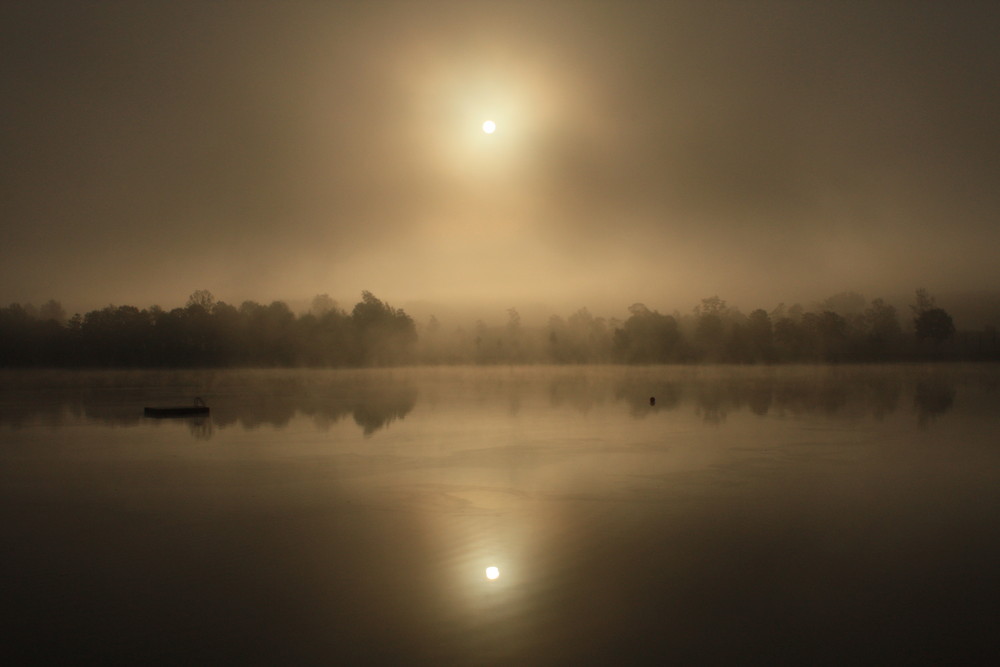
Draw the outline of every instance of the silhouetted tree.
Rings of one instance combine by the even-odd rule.
[[[629,308],[631,315],[625,322],[622,328],[615,330],[614,337],[614,349],[619,360],[629,363],[663,363],[676,360],[681,336],[676,319],[648,309],[644,304],[636,303]]]
[[[845,352],[848,335],[848,327],[846,319],[842,316],[831,311],[824,311],[820,313],[807,313],[803,315],[801,325],[809,350],[808,357],[815,360],[830,361],[842,361]]]
[[[701,304],[695,308],[695,315],[697,319],[696,338],[699,342],[710,345],[716,345],[721,342],[724,332],[723,318],[728,310],[725,301],[716,296],[701,300]]]
[[[85,357],[82,361],[87,366],[117,366],[138,367],[151,365],[150,345],[153,323],[150,313],[132,306],[123,306],[117,307],[110,305],[103,309],[89,312],[84,316],[80,331]]]
[[[774,339],[774,333],[771,319],[767,312],[762,309],[755,309],[749,316],[746,327],[746,333],[752,361],[759,361],[770,362],[775,360]]]
[[[557,363],[590,363],[610,360],[613,344],[607,321],[602,318],[594,318],[585,307],[570,315],[567,321],[557,316],[550,317],[547,334],[549,359]]]
[[[39,319],[45,321],[52,321],[61,325],[66,323],[66,313],[59,301],[51,299],[40,307],[38,315]]]
[[[808,337],[801,323],[789,317],[782,317],[774,323],[774,331],[773,338],[776,348],[776,354],[781,361],[798,361],[807,357]]]
[[[924,289],[917,289],[915,303],[911,306],[914,316],[914,326],[915,336],[918,341],[930,340],[937,346],[954,335],[955,329],[951,316],[942,308],[936,307],[934,298]]]
[[[738,348],[744,348],[741,331],[739,342],[732,337],[732,325],[743,317],[727,305],[726,301],[716,296],[701,300],[700,304],[694,308],[695,325],[694,338],[701,359],[709,361],[731,360],[732,356],[746,353]],[[731,339],[726,343],[727,333]]]
[[[820,303],[818,310],[834,312],[848,319],[851,315],[861,315],[865,308],[866,304],[866,300],[864,296],[856,292],[850,291],[837,293],[827,298]]]
[[[400,309],[395,309],[378,299],[370,291],[362,291],[362,302],[357,303],[352,311],[351,318],[358,337],[361,360],[365,363],[384,365],[409,361],[412,357],[412,349],[416,339],[416,329],[413,320]]]
[[[336,302],[326,293],[317,295],[312,299],[309,313],[318,318],[322,317],[331,311],[336,310],[337,306]]]
[[[883,359],[894,354],[902,335],[901,327],[894,307],[886,303],[880,298],[876,298],[864,312],[863,319],[867,344],[867,358]]]
[[[198,289],[189,296],[186,306],[188,308],[194,307],[199,307],[206,312],[210,312],[215,303],[215,299],[211,292],[203,289]]]
[[[13,367],[55,365],[63,363],[64,356],[67,349],[67,332],[59,323],[52,319],[39,319],[37,311],[28,304],[24,305],[14,303],[0,309],[0,366]]]
[[[916,290],[915,297],[915,303],[910,306],[915,318],[923,312],[930,310],[935,307],[935,300],[924,287]]]
[[[843,359],[849,335],[849,326],[846,318],[838,313],[830,311],[823,311],[817,320],[820,349],[820,358],[830,361],[839,361]]]
[[[297,359],[294,347],[294,335],[292,330],[295,317],[285,302],[274,301],[267,307],[252,301],[245,301],[240,307],[240,357],[244,359],[244,363],[253,366],[293,365]]]
[[[525,361],[524,339],[520,314],[514,307],[507,310],[508,317],[503,338],[504,360],[508,363],[521,363]]]
[[[916,339],[920,341],[928,339],[939,345],[954,335],[955,329],[951,316],[941,308],[933,308],[923,312],[914,321]]]
[[[359,364],[359,354],[357,350],[357,343],[350,317],[337,308],[325,309],[320,317],[310,313],[303,316],[296,322],[297,336],[297,346],[300,363],[311,366],[343,366]]]

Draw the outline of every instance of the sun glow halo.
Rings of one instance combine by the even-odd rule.
[[[488,120],[482,123],[482,128],[483,132],[487,134],[493,134],[496,129],[496,124],[493,120]]]

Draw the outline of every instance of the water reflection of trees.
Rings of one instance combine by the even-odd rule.
[[[744,402],[738,397],[735,401],[727,394],[734,388],[721,383],[710,383],[698,387],[695,399],[697,412],[706,423],[717,424],[724,422],[730,407]]]
[[[688,405],[708,424],[723,424],[731,414],[747,411],[757,416],[795,417],[805,415],[824,415],[836,418],[881,420],[901,409],[904,395],[914,395],[914,404],[922,423],[949,409],[954,401],[956,377],[944,371],[931,371],[923,366],[896,366],[845,366],[837,368],[813,366],[771,368],[722,366],[715,367],[665,366],[640,369],[627,368],[611,378],[611,386],[603,385],[594,379],[608,379],[608,375],[582,375],[584,382],[576,376],[564,375],[551,380],[550,397],[552,406],[570,406],[585,412],[595,405],[609,401],[623,403],[634,418],[641,419]]]
[[[202,440],[210,440],[214,433],[213,423],[210,418],[206,417],[197,417],[186,420],[189,431],[192,437]]]
[[[953,407],[956,375],[948,370],[919,367],[763,368],[717,367],[713,369],[663,366],[643,369],[611,367],[572,370],[531,366],[495,374],[476,370],[431,371],[446,380],[441,387],[459,387],[460,399],[476,410],[504,401],[513,415],[521,404],[545,399],[551,407],[586,413],[600,406],[623,404],[635,419],[675,411],[687,403],[707,423],[722,424],[730,415],[745,410],[760,417],[822,414],[842,418],[884,418],[900,409],[902,395],[912,396],[912,405],[922,426]],[[348,417],[368,436],[407,416],[417,404],[419,382],[433,378],[418,371],[357,371],[227,371],[173,374],[129,372],[73,376],[65,382],[41,375],[24,386],[12,381],[0,385],[0,424],[15,428],[28,425],[56,425],[93,421],[119,426],[133,426],[143,423],[142,406],[188,403],[194,395],[204,396],[213,408],[209,422],[189,423],[192,435],[209,439],[215,430],[236,427],[248,429],[285,427],[297,416],[309,417],[317,429],[324,432]]]
[[[186,424],[192,436],[201,439],[211,438],[216,429],[239,427],[248,429],[285,427],[298,414],[311,418],[317,429],[325,432],[343,419],[351,417],[367,437],[406,416],[416,404],[417,388],[408,378],[377,374],[246,371],[193,373],[188,376],[168,373],[114,372],[68,374],[55,378],[27,378],[27,388],[11,381],[0,386],[0,425],[16,428],[38,425],[54,427],[89,421],[127,428],[151,421],[142,414],[145,405],[187,405],[195,395],[204,395],[212,410],[210,417],[170,419]]]
[[[819,374],[804,369],[800,372],[745,371],[734,368],[705,374],[693,373],[679,378],[675,381],[655,380],[641,374],[621,380],[615,391],[616,397],[628,404],[630,413],[640,418],[657,411],[674,409],[684,401],[693,403],[696,412],[706,423],[723,423],[728,415],[745,409],[758,416],[820,414],[843,416],[870,416],[880,420],[898,408],[905,380],[896,370],[868,369],[841,373],[824,369]],[[656,406],[649,406],[649,396],[656,396]]]
[[[249,429],[255,429],[265,426],[277,428],[285,427],[297,414],[308,416],[319,431],[327,431],[335,424],[348,417],[361,427],[365,436],[369,436],[408,414],[416,404],[417,390],[412,382],[402,379],[390,380],[380,377],[350,376],[331,382],[303,382],[293,376],[260,379],[234,391],[220,391],[213,401],[212,409],[213,421],[218,428],[236,425]]]
[[[918,415],[918,420],[921,426],[926,426],[938,416],[944,414],[952,408],[956,392],[954,385],[941,375],[933,375],[917,380],[914,395],[914,406]]]
[[[417,396],[417,389],[411,385],[390,387],[384,390],[371,392],[362,400],[352,405],[352,415],[355,423],[361,426],[365,435],[369,436],[378,430],[384,428],[397,419],[402,419],[415,407]]]

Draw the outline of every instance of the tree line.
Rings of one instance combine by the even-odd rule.
[[[350,313],[343,311],[326,295],[316,296],[309,312],[297,317],[285,303],[277,300],[266,306],[249,300],[237,307],[214,299],[210,292],[201,289],[190,296],[185,307],[167,311],[156,306],[141,310],[133,306],[110,306],[65,320],[57,302],[50,302],[36,313],[31,308],[14,304],[0,310],[0,366],[105,367],[173,367],[366,366],[411,364],[417,336],[414,322],[403,310],[392,307],[366,291]]]
[[[489,326],[480,321],[470,330],[445,331],[433,320],[421,333],[422,357],[430,363],[679,363],[817,363],[1000,359],[1000,341],[995,330],[958,332],[950,315],[940,307],[926,290],[920,289],[910,310],[910,319],[904,320],[893,306],[879,298],[870,302],[852,291],[834,295],[808,311],[800,305],[780,305],[770,311],[757,309],[746,315],[717,296],[704,299],[688,314],[663,314],[638,302],[629,307],[626,320],[596,318],[585,307],[566,318],[553,316],[543,328],[523,327],[517,311],[511,308],[505,325]]]
[[[281,300],[265,305],[248,300],[238,307],[217,300],[204,289],[191,294],[185,307],[167,311],[158,307],[110,306],[67,319],[59,303],[52,300],[40,308],[15,304],[0,309],[0,367],[266,367],[270,366],[357,367],[417,364],[752,363],[880,362],[924,360],[1000,360],[1000,343],[995,330],[957,332],[951,316],[923,289],[918,290],[905,323],[895,307],[878,298],[870,302],[854,292],[836,294],[809,311],[798,305],[754,310],[747,315],[716,296],[704,299],[688,314],[663,314],[640,303],[631,305],[627,319],[594,317],[585,307],[565,318],[553,315],[544,326],[525,326],[515,308],[507,311],[507,321],[500,326],[477,322],[472,326],[447,329],[433,316],[419,327],[402,309],[394,308],[366,291],[349,313],[324,294],[314,298],[308,312],[297,315]]]

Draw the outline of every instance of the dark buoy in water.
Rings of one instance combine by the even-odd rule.
[[[655,404],[656,400],[654,396],[652,396],[649,398],[649,402],[650,406],[655,406]]]

